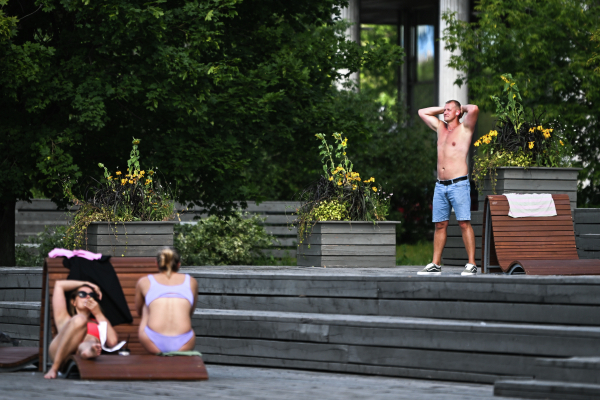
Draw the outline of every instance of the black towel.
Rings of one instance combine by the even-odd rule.
[[[64,258],[63,265],[71,271],[66,279],[73,280],[78,280],[91,282],[99,286],[102,292],[102,298],[99,302],[104,314],[113,326],[124,323],[132,323],[133,319],[123,292],[121,285],[110,261],[110,256],[104,256],[99,260],[90,260],[80,257]]]

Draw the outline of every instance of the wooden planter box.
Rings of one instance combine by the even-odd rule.
[[[132,257],[149,256],[155,256],[160,248],[167,246],[173,246],[173,233],[174,221],[162,221],[156,222],[144,221],[142,222],[127,222],[123,223],[105,222],[95,222],[90,224],[87,231],[87,250],[97,253],[101,253],[104,255]]]
[[[576,208],[577,202],[577,178],[580,168],[560,168],[532,167],[525,169],[521,167],[500,167],[496,169],[498,173],[495,194],[518,193],[546,193],[557,194],[564,193],[569,195],[572,210]],[[488,178],[484,184],[483,194],[478,196],[479,210],[483,210],[483,203],[485,196],[494,194],[491,187],[491,183]]]
[[[312,232],[297,249],[297,265],[309,267],[394,267],[396,263],[396,225],[400,222],[386,221],[375,224],[371,222],[324,221],[318,223],[313,227]]]

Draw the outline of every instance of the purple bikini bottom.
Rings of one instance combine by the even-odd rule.
[[[144,330],[148,337],[156,346],[162,353],[177,351],[191,339],[194,335],[193,329],[186,333],[180,335],[172,336],[167,336],[156,332],[146,326]]]

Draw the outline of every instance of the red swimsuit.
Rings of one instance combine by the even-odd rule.
[[[97,321],[94,319],[92,319],[90,320],[95,322],[88,322],[87,325],[87,334],[94,336],[100,340],[100,335]]]

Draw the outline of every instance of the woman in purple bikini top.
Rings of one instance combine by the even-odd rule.
[[[138,335],[141,343],[146,350],[152,354],[193,350],[195,346],[195,335],[191,325],[191,320],[195,307],[197,288],[197,281],[186,274],[177,273],[181,265],[179,256],[174,249],[166,247],[161,250],[157,256],[158,273],[141,278],[138,282],[136,288],[135,303],[138,314],[141,318]]]

